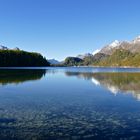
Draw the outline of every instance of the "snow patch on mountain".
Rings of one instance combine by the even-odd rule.
[[[110,44],[109,47],[114,48],[120,45],[120,42],[117,40],[116,40]]]
[[[93,51],[92,55],[94,56],[96,54],[100,52],[100,49],[96,49],[98,50]]]
[[[140,34],[139,36],[135,38],[132,42],[133,43],[140,43]]]

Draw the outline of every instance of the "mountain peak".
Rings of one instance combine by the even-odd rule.
[[[140,35],[134,39],[133,42],[134,43],[140,42]]]
[[[120,42],[117,40],[116,40],[109,45],[109,46],[113,48],[118,46],[119,44],[120,46]]]
[[[108,55],[112,54],[112,52],[118,48],[121,44],[122,43],[117,40],[115,40],[115,41],[101,49],[100,53],[107,54]]]

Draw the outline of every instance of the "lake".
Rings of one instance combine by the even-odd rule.
[[[124,68],[109,68],[75,67],[53,67],[44,67],[42,68],[1,68],[0,71],[0,139],[3,140],[47,140],[64,139],[68,140],[91,139],[100,140],[119,139],[124,140],[129,139],[131,140],[136,139],[140,139],[140,69]]]

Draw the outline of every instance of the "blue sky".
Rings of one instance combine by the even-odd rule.
[[[116,39],[120,40],[131,40],[136,36],[140,35],[140,12],[139,8],[140,4],[140,0],[0,0],[0,43],[7,46],[11,48],[18,47],[24,50],[31,51],[36,51],[41,53],[48,58],[55,58],[59,60],[63,60],[67,56],[76,56],[74,55],[90,52],[92,52],[97,49],[100,48]]]

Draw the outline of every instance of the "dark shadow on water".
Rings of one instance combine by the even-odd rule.
[[[22,83],[28,81],[38,80],[41,79],[44,75],[45,77],[46,71],[45,69],[33,69],[35,70],[29,69],[0,69],[0,83],[1,85],[12,84],[12,83],[17,84]]]

